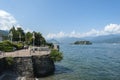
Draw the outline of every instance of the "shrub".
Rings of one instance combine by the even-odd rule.
[[[17,43],[16,45],[15,43],[16,47],[14,46],[17,50],[23,49],[23,44],[21,43]]]
[[[4,51],[7,52],[12,52],[13,51],[13,47],[9,46],[5,46],[7,47],[4,47]]]
[[[3,47],[4,47],[2,42],[1,44],[0,42],[0,51],[3,51]]]
[[[11,52],[15,50],[15,49],[19,50],[23,48],[23,44],[21,43],[12,43],[9,41],[2,41],[4,42],[0,42],[0,51],[9,52]]]
[[[56,62],[57,61],[61,61],[63,59],[63,55],[61,51],[60,53],[58,50],[51,50],[50,56],[52,60]]]
[[[14,47],[12,43],[8,41],[4,41],[0,43],[0,51],[10,52],[13,51],[13,47]]]

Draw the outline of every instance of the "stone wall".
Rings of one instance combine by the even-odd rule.
[[[35,77],[42,77],[50,75],[54,73],[55,69],[54,63],[53,60],[48,56],[50,55],[45,55],[47,56],[33,56],[32,58],[33,62],[33,66]]]
[[[5,68],[4,63],[4,59],[2,59],[4,58],[0,59],[0,76],[2,74],[5,69],[4,66]]]
[[[14,60],[14,71],[20,76],[33,77],[34,76],[33,71],[33,67],[32,58],[30,57],[15,57]]]
[[[24,76],[29,78],[34,77],[38,77],[47,76],[53,74],[55,70],[55,66],[53,60],[52,61],[49,55],[45,55],[43,56],[39,56],[25,57],[15,57],[11,60],[13,61],[10,61],[10,64],[7,63],[9,63],[7,59],[5,58],[0,59],[0,76],[7,70],[15,72],[18,76],[23,77],[24,77]]]

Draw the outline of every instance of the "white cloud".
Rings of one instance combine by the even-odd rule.
[[[103,35],[115,34],[119,34],[120,32],[120,24],[108,24],[110,25],[106,25],[103,30],[97,30],[93,29],[89,31],[84,33],[77,32],[76,33],[74,29],[71,33],[70,31],[70,33],[60,32],[56,34],[54,33],[49,33],[47,36],[47,38],[50,38],[48,39],[53,38],[57,38],[70,37],[82,38],[85,37],[91,37]]]
[[[32,30],[28,29],[30,28],[25,29],[24,28],[22,25],[18,24],[17,20],[15,19],[13,15],[3,10],[0,10],[0,30],[10,30],[13,26],[14,24],[15,28],[16,28],[20,27],[24,29],[25,31],[25,32],[29,32],[27,31],[32,32]]]
[[[9,30],[12,26],[17,24],[17,22],[15,18],[9,13],[3,10],[0,10],[0,30]]]
[[[115,33],[120,33],[120,23],[119,25],[117,24],[109,24],[111,25],[107,25],[104,29],[104,31],[108,33],[112,33],[117,34]]]
[[[48,37],[46,38],[61,38],[66,37],[66,34],[65,33],[61,31],[62,32],[56,33],[58,34],[50,33],[46,36]]]

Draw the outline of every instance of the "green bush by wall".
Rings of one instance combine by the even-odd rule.
[[[13,52],[11,51],[22,49],[23,48],[23,44],[21,43],[12,43],[9,41],[2,41],[4,42],[0,42],[0,51],[9,52]]]
[[[56,62],[57,61],[61,61],[63,58],[63,53],[58,51],[59,50],[51,50],[50,57],[52,58],[50,59],[54,59],[52,60]]]

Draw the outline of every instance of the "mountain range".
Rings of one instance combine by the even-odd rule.
[[[0,35],[3,36],[8,36],[8,31],[0,30]]]
[[[53,39],[49,40],[52,42],[52,40],[54,41],[53,42],[54,42],[61,43],[74,43],[75,41],[79,41],[84,40],[91,41],[93,43],[120,43],[120,34],[113,34],[109,35],[100,36],[92,37],[88,37],[82,38],[68,37],[56,39]]]

